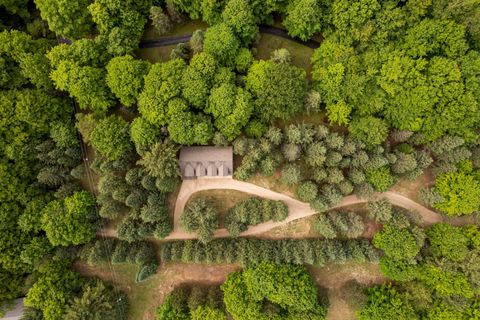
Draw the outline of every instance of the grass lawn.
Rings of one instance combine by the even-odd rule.
[[[307,77],[310,77],[311,68],[312,70],[310,59],[312,54],[314,50],[305,46],[290,40],[279,37],[274,35],[266,34],[261,33],[261,37],[258,44],[254,45],[257,50],[256,59],[261,59],[266,60],[270,58],[271,53],[275,50],[280,48],[284,48],[288,50],[292,56],[292,60],[293,64],[306,70],[307,74]]]
[[[208,24],[200,20],[189,20],[181,24],[177,25],[176,24],[170,33],[160,36],[156,32],[149,21],[146,27],[142,39],[146,40],[151,39],[158,39],[164,37],[170,37],[180,35],[185,35],[192,34],[195,30],[202,29],[206,29],[208,26]]]
[[[212,190],[207,190],[201,191],[194,193],[188,201],[186,206],[193,200],[198,198],[203,197],[210,199],[213,203],[219,214],[219,223],[220,227],[223,227],[224,218],[227,211],[237,203],[248,198],[253,195],[236,190],[220,189],[214,189]]]
[[[371,263],[348,263],[341,265],[337,264],[329,265],[322,267],[307,267],[308,271],[319,288],[319,294],[328,294],[329,302],[329,306],[327,316],[327,320],[352,320],[356,319],[355,312],[357,308],[358,300],[357,294],[349,288],[349,283],[353,281],[357,282],[363,287],[367,287],[386,282],[387,278],[381,273],[378,265]]]

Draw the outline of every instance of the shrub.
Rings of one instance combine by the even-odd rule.
[[[135,282],[137,283],[145,281],[146,279],[155,274],[158,267],[158,263],[155,261],[153,261],[149,263],[140,267],[140,269],[137,274],[135,278]]]

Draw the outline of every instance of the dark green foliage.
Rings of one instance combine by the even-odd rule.
[[[277,221],[283,221],[288,215],[288,209],[287,205],[280,201],[262,199],[255,197],[251,197],[247,199],[235,204],[235,206],[229,209],[225,217],[225,225],[231,236],[237,236],[251,225],[256,225],[270,220]]]
[[[158,267],[158,263],[155,261],[147,264],[142,265],[139,270],[136,276],[135,281],[137,283],[145,281],[147,278],[155,274]]]
[[[368,207],[369,211],[367,216],[371,219],[373,219],[381,223],[386,223],[390,221],[391,220],[393,211],[392,210],[392,206],[390,202],[386,198],[382,198],[382,199],[376,201],[372,201],[368,203]]]
[[[85,285],[80,296],[74,298],[66,310],[65,315],[65,320],[98,320],[102,319],[109,320],[121,320],[126,319],[128,308],[128,297],[122,292],[109,285],[107,285],[100,280],[97,280],[92,283]]]
[[[178,160],[176,155],[178,148],[167,140],[163,142],[158,142],[152,146],[150,150],[144,153],[142,159],[138,161],[138,164],[142,165],[145,169],[148,174],[152,176],[160,179],[173,178],[177,178],[179,175],[179,167]]]
[[[325,214],[318,214],[316,219],[314,225],[315,230],[320,233],[323,237],[328,238],[342,237],[343,238],[356,238],[360,237],[363,233],[364,229],[364,224],[362,218],[358,215],[353,212],[331,211]]]
[[[189,203],[182,214],[180,222],[183,229],[189,232],[196,232],[200,241],[206,243],[212,239],[213,233],[218,227],[218,214],[212,202],[204,198],[198,198]]]
[[[188,241],[169,242],[162,245],[160,254],[162,261],[181,261],[185,263],[239,263],[245,266],[254,265],[264,261],[269,261],[277,263],[286,263],[314,265],[322,266],[327,263],[344,263],[351,260],[356,261],[367,261],[374,262],[378,261],[378,254],[368,241],[358,239],[344,240],[328,240],[316,239],[294,240],[280,240],[276,241],[257,239],[241,238],[239,239],[216,239],[206,244],[196,241]]]

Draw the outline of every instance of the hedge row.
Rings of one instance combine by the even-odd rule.
[[[237,239],[215,239],[207,244],[203,244],[197,240],[177,241],[161,244],[161,261],[170,261],[190,263],[239,263],[244,266],[255,265],[263,261],[271,261],[277,263],[288,263],[302,265],[313,265],[322,266],[328,263],[344,263],[348,261],[367,262],[376,262],[379,258],[378,253],[368,241],[363,239],[339,240],[309,239],[295,240],[291,239],[283,240],[270,240],[243,238]]]

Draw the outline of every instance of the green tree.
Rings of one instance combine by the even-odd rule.
[[[144,166],[148,174],[154,177],[161,179],[172,178],[176,178],[180,175],[179,170],[179,165],[178,161],[177,156],[178,147],[172,144],[167,140],[163,142],[159,142],[155,143],[149,151],[144,153],[143,157],[137,163]]]
[[[433,206],[449,215],[458,215],[469,214],[480,209],[480,183],[474,175],[463,172],[452,172],[440,175],[436,180],[435,185],[435,191],[444,199],[432,205]]]
[[[75,297],[68,307],[66,308],[65,315],[65,320],[99,320],[103,319],[108,320],[126,319],[126,315],[128,310],[128,299],[126,295],[112,287],[104,284],[101,280],[97,280],[92,283],[84,286],[81,294],[79,297]]]
[[[205,105],[211,88],[213,84],[212,83],[218,67],[218,63],[214,56],[205,52],[203,52],[194,55],[185,71],[181,80],[183,97],[193,106],[199,108],[203,108]]]
[[[270,61],[259,60],[254,62],[249,71],[245,80],[247,89],[251,92],[254,98],[255,107],[255,111],[264,121],[269,121],[275,118],[287,119],[302,110],[303,106],[304,97],[306,93],[306,84],[305,86],[306,76],[305,71],[292,65],[281,63],[274,63]]]
[[[215,119],[215,125],[224,135],[228,141],[232,141],[234,139],[241,133],[241,129],[247,124],[253,111],[253,103],[250,93],[243,89],[235,86],[235,85],[226,83],[212,89],[205,111],[212,114]]]
[[[116,57],[109,61],[106,67],[107,72],[106,81],[113,94],[118,98],[123,105],[129,107],[135,104],[142,89],[143,89],[144,77],[148,72],[149,68],[149,63],[146,61],[134,59],[131,55],[125,55],[127,56]]]
[[[378,145],[384,142],[388,135],[388,127],[384,120],[370,116],[364,117],[358,119],[354,119],[351,123],[349,127],[349,131],[353,137],[369,145]]]
[[[50,202],[42,211],[42,219],[43,227],[50,242],[55,246],[62,245],[60,246],[76,245],[86,243],[95,237],[95,212],[94,210],[95,200],[91,194],[85,191],[79,191],[61,201],[57,200]]]
[[[423,245],[423,238],[420,243],[410,229],[404,228],[399,228],[388,225],[384,225],[383,230],[374,236],[373,243],[376,247],[384,251],[386,256],[397,260],[406,259],[415,257],[420,251],[420,249]]]
[[[293,0],[287,7],[287,13],[283,23],[291,36],[298,37],[304,41],[308,40],[310,38],[321,29],[322,11],[319,1],[315,0]]]
[[[384,166],[377,169],[369,170],[366,171],[366,178],[369,183],[373,185],[376,190],[382,192],[386,191],[394,184],[395,180],[391,174],[388,166]]]
[[[461,228],[452,226],[445,223],[437,223],[428,229],[427,232],[428,239],[434,256],[439,257],[443,257],[455,261],[463,261],[469,252],[468,244],[469,246],[469,240],[466,236]]]
[[[153,27],[156,33],[161,36],[166,34],[170,32],[173,26],[173,24],[169,16],[165,13],[161,7],[156,6],[152,6],[150,9],[150,13],[149,17],[151,21]]]
[[[231,29],[227,24],[221,23],[210,27],[207,29],[204,36],[203,49],[204,52],[211,55],[221,64],[227,66],[233,66],[235,61],[236,55],[240,47],[240,43]]]
[[[318,192],[318,188],[316,184],[310,181],[306,181],[301,183],[297,189],[296,193],[300,200],[307,202],[310,202],[314,200],[317,196]]]
[[[120,117],[112,115],[98,121],[90,136],[90,142],[94,148],[98,151],[105,157],[111,160],[116,160],[126,153],[132,150],[132,146],[129,135],[129,126],[127,122]]]
[[[81,37],[90,31],[92,24],[91,18],[88,13],[87,8],[89,1],[85,0],[76,1],[74,2],[66,0],[35,0],[35,4],[40,11],[41,17],[48,22],[49,28],[60,36],[68,37],[76,39]]]
[[[380,287],[375,287],[367,290],[368,299],[366,305],[359,311],[359,320],[370,320],[393,319],[406,320],[415,319],[419,319],[411,305],[393,288],[389,285],[384,285]]]
[[[213,308],[209,306],[200,306],[194,310],[191,314],[191,319],[194,320],[226,320],[226,316],[224,312],[220,309]]]
[[[258,33],[259,30],[257,24],[259,19],[255,17],[251,3],[247,0],[228,0],[222,13],[222,18],[223,22],[231,28],[238,38],[242,39],[244,44],[249,44],[255,37]]]
[[[152,124],[146,120],[142,117],[136,117],[132,122],[130,128],[130,137],[136,148],[137,152],[141,152],[145,151],[154,144],[161,138],[161,131],[159,127]]]
[[[333,123],[341,125],[348,125],[350,121],[349,117],[352,110],[351,106],[347,105],[342,99],[335,104],[331,104],[326,107],[328,119],[330,123]]]
[[[209,242],[213,237],[213,233],[218,227],[218,214],[214,207],[213,203],[203,198],[198,198],[189,203],[183,213],[180,222],[183,229],[188,232],[196,232],[200,241],[203,243]]]
[[[106,75],[103,69],[88,66],[82,67],[71,61],[66,60],[59,63],[58,69],[52,70],[51,77],[57,89],[66,91],[78,101],[80,108],[85,109],[90,109],[96,113],[104,114],[114,103],[113,96],[108,87],[106,81]]]
[[[64,313],[67,306],[67,302],[75,296],[80,290],[83,283],[82,279],[79,274],[70,269],[70,262],[66,260],[53,259],[43,266],[39,267],[37,280],[33,285],[28,292],[25,301],[26,306],[42,310],[45,319],[57,320],[64,319]]]

